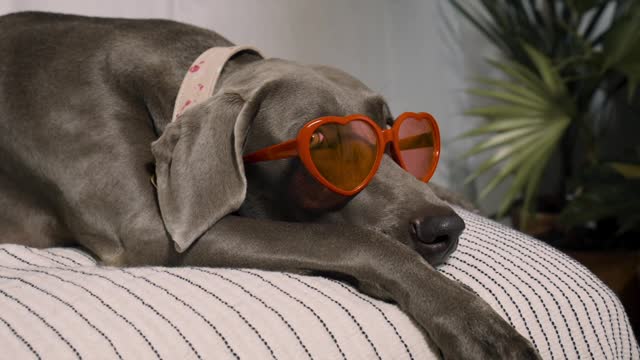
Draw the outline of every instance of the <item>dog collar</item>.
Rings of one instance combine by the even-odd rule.
[[[181,84],[175,103],[172,117],[172,121],[176,121],[187,109],[203,101],[212,96],[218,79],[228,60],[236,54],[245,51],[250,51],[262,57],[264,57],[258,49],[248,46],[234,46],[232,47],[214,47],[207,50],[200,55],[192,64],[189,68]]]

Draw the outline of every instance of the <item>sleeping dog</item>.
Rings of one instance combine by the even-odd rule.
[[[29,12],[0,16],[0,225],[3,241],[38,247],[81,246],[94,254],[103,264],[118,266],[160,265],[177,266],[241,267],[338,276],[368,295],[393,301],[419,324],[447,358],[538,358],[528,342],[470,290],[438,273],[432,266],[443,262],[454,249],[465,224],[425,183],[428,174],[415,174],[404,155],[396,124],[383,98],[346,73],[329,67],[302,65],[281,59],[264,59],[253,51],[241,51],[224,64],[211,96],[185,110],[172,122],[174,107],[185,73],[205,50],[234,45],[215,32],[172,21],[109,19]],[[428,114],[413,114],[422,125]],[[427,163],[435,167],[433,148]],[[426,146],[434,148],[434,135]]]

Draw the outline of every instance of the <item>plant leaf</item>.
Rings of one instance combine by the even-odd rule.
[[[465,184],[467,184],[493,167],[504,160],[509,156],[531,147],[537,139],[537,137],[529,137],[517,140],[511,144],[500,147],[490,158],[485,161],[470,175],[465,180]]]
[[[605,11],[609,4],[608,1],[603,1],[590,19],[588,24],[584,31],[583,36],[588,39],[590,38],[594,31],[600,24],[603,15]],[[598,44],[597,42],[594,42],[594,46]]]
[[[535,2],[529,2],[533,10],[529,15],[518,15],[511,12],[524,10],[524,6],[508,4],[502,1],[481,0],[481,4],[495,24],[508,38],[517,40],[517,46],[510,42],[504,43],[518,50],[525,60],[515,57],[516,51],[506,54],[516,60],[507,61],[487,60],[490,64],[507,76],[508,80],[496,80],[484,77],[478,80],[487,88],[475,88],[468,91],[472,94],[495,100],[497,104],[470,109],[466,114],[489,118],[488,123],[465,133],[462,137],[485,135],[491,136],[473,147],[462,156],[469,156],[493,149],[494,153],[477,168],[465,181],[470,181],[493,168],[499,167],[497,174],[481,191],[479,197],[483,198],[509,177],[513,175],[513,180],[500,206],[499,217],[506,212],[517,197],[524,196],[524,212],[529,212],[549,159],[576,113],[576,101],[570,96],[567,85],[560,72],[563,68],[555,65],[551,57],[524,41],[536,38],[526,33],[529,21],[536,21],[542,18],[541,14],[535,12]],[[578,46],[580,41],[585,42],[578,33],[560,27],[575,19],[570,17],[569,9],[565,6],[546,14],[548,24],[537,26],[546,32],[555,31],[563,32],[548,43],[552,46],[565,42],[564,46]],[[547,0],[546,6],[555,6],[555,1]],[[547,42],[538,38],[538,44]],[[521,31],[527,35],[519,37]],[[596,6],[581,4],[576,6]],[[519,23],[526,23],[523,28]]]
[[[522,164],[515,172],[515,177],[510,187],[502,201],[497,214],[498,217],[503,217],[510,207],[518,195],[522,194],[524,189],[526,189],[527,180],[534,174],[534,169],[539,166],[543,158],[544,152],[534,152],[526,163]],[[526,214],[529,209],[525,207],[522,207]]]
[[[622,163],[613,162],[615,163],[610,163],[610,166],[617,172],[621,175],[628,179],[640,179],[640,165],[636,164]]]
[[[547,88],[552,94],[557,95],[565,94],[567,90],[564,83],[559,74],[554,68],[550,59],[534,48],[528,45],[525,45],[525,49],[530,57],[541,76]]]
[[[496,90],[482,89],[477,88],[468,90],[469,93],[474,95],[488,98],[492,98],[496,100],[501,100],[505,102],[526,107],[533,109],[539,109],[545,105],[544,100],[541,101],[537,99],[528,98],[518,94],[512,92]]]
[[[601,0],[567,0],[567,2],[573,9],[575,11],[579,13],[584,13],[598,5],[603,1]]]
[[[545,121],[538,117],[532,117],[530,118],[503,118],[491,121],[486,124],[464,133],[459,137],[461,138],[479,135],[518,129],[518,128],[522,128],[539,125]]]
[[[457,0],[450,0],[450,2],[455,9],[461,14],[482,33],[491,41],[499,47],[503,47],[504,45],[501,35],[489,20],[487,20],[485,16],[481,15],[477,10],[471,10],[469,5],[463,5]]]
[[[463,156],[464,157],[476,154],[501,145],[506,144],[529,135],[537,129],[532,127],[523,127],[525,128],[520,128],[509,131],[498,133],[492,137],[478,144],[465,153]]]
[[[540,115],[539,112],[531,109],[527,109],[520,106],[510,105],[491,105],[493,106],[478,107],[465,111],[465,115],[485,117],[491,119],[500,119],[518,117],[535,117]]]
[[[537,192],[538,184],[545,169],[548,159],[558,142],[570,122],[569,118],[563,119],[558,119],[551,126],[546,136],[542,137],[535,148],[537,150],[525,164],[517,169],[515,178],[507,194],[503,200],[498,213],[499,217],[503,216],[510,207],[517,195],[524,193],[524,200],[523,209],[525,214],[531,213],[532,201]]]
[[[518,81],[521,85],[526,87],[542,97],[548,97],[548,91],[544,82],[533,72],[524,66],[514,62],[506,61],[502,62],[494,60],[488,59],[487,62],[496,68],[502,71],[514,80]]]
[[[604,36],[603,43],[603,52],[605,59],[603,65],[603,71],[613,68],[619,71],[629,78],[629,92],[632,96],[640,79],[640,3],[636,1],[629,6],[628,11],[613,23],[611,27]]]
[[[519,167],[523,167],[531,157],[537,150],[533,146],[527,149],[523,149],[520,153],[514,154],[500,170],[496,176],[480,191],[479,198],[481,199],[485,198],[489,193],[495,189],[495,187],[501,183]]]
[[[546,96],[543,96],[528,88],[512,81],[497,80],[485,77],[475,78],[474,80],[479,83],[492,86],[503,89],[530,99],[533,101],[537,101],[541,103],[546,100]]]

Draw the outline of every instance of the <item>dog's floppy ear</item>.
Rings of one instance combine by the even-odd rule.
[[[168,125],[160,138],[152,144],[152,150],[156,163],[156,179],[159,207],[165,226],[175,243],[177,251],[182,252],[222,217],[238,209],[244,200],[246,192],[246,182],[242,157],[242,150],[248,129],[257,107],[252,101],[245,101],[237,94],[220,93],[186,111],[181,117]]]

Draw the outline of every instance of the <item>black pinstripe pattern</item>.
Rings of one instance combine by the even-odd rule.
[[[610,289],[600,282],[596,277],[581,266],[576,266],[576,274],[590,287],[595,290],[595,289],[591,284],[591,282],[595,283],[597,287],[602,291],[595,291],[604,302],[603,292],[610,300],[609,304],[612,304],[616,314],[616,319],[620,344],[621,358],[624,358],[623,353],[625,348],[622,343],[622,331],[620,321],[621,317],[626,324],[626,347],[629,351],[627,352],[631,353],[633,347],[632,344],[633,343],[630,336],[633,332],[629,323],[628,319],[624,313],[620,314],[618,310],[624,308],[623,307],[616,295]],[[563,254],[550,248],[550,253],[555,253],[571,260],[572,264],[574,260]],[[579,275],[582,274],[587,278],[591,279],[591,281],[587,280]]]
[[[256,277],[271,287],[277,290],[298,303],[306,309],[318,320],[329,335],[344,360],[346,360],[346,356],[343,351],[333,333],[329,329],[327,325],[323,319],[310,307],[308,305],[298,298],[293,296],[289,293],[265,278],[259,274],[247,270],[241,269],[231,269],[233,270],[248,274]]]
[[[57,253],[55,253],[47,249],[41,249],[40,251],[46,252],[46,253],[59,258],[62,258],[69,261],[75,265],[79,266],[83,266],[84,265],[71,258]],[[65,264],[65,266],[68,266],[68,264]]]
[[[97,332],[100,336],[106,340],[111,348],[119,359],[122,359],[122,357],[110,338],[102,331],[96,327],[93,323],[82,314],[73,306],[59,297],[45,290],[30,282],[20,278],[3,276],[4,275],[0,275],[0,279],[8,279],[21,282],[22,283],[45,294],[63,304],[70,309],[80,318],[88,325]]]
[[[152,286],[157,288],[163,291],[177,301],[187,308],[204,321],[221,339],[225,345],[225,346],[233,356],[235,358],[239,360],[240,359],[238,355],[235,351],[230,345],[226,337],[221,333],[217,327],[212,324],[210,320],[206,318],[198,311],[190,305],[180,298],[165,288],[152,281],[145,277],[133,274],[133,273],[125,269],[121,269],[122,272],[127,274],[135,278],[142,280],[146,282]]]
[[[544,336],[549,350],[545,353],[551,358],[561,357],[552,353],[560,347],[566,357],[616,358],[621,359],[638,358],[636,342],[630,334],[630,325],[617,297],[592,274],[565,255],[526,236],[489,220],[464,212],[463,217],[469,226],[461,239],[459,251],[455,253],[449,263],[437,270],[455,280],[463,279],[478,289],[483,288],[483,296],[497,305],[511,324],[521,318],[530,339],[538,341]],[[46,275],[83,290],[107,307],[105,302],[87,289],[46,271],[76,272],[83,275],[101,276],[80,271],[71,271],[75,266],[81,270],[94,268],[96,261],[74,248],[75,254],[57,250],[39,250],[15,245],[16,251],[27,251],[34,255],[23,259],[8,252],[14,246],[0,247],[0,254],[5,254],[31,267],[15,268],[0,265],[0,269]],[[184,306],[212,326],[211,322],[197,313],[198,306],[188,304],[173,293],[170,287],[165,288],[146,277],[135,275],[137,271],[95,267],[101,273],[110,272],[109,278],[125,273],[140,284],[145,283]],[[247,295],[261,304],[283,321],[289,330],[294,333],[293,326],[284,319],[287,314],[270,306],[248,287],[241,286],[244,282],[214,271],[199,269],[190,269],[219,279],[241,289]],[[367,303],[364,307],[374,309],[381,314],[387,324],[381,327],[390,326],[404,347],[403,351],[412,359],[411,349],[400,335],[402,327],[398,328],[385,316],[384,312],[365,296],[337,281],[329,280],[351,296]],[[63,303],[65,296],[55,297],[56,291],[41,289],[34,283],[15,277],[11,273],[0,275],[10,287],[11,281],[17,281],[47,295],[77,313],[72,302]],[[262,277],[261,281],[297,302],[311,313],[322,324],[344,359],[345,355],[339,345],[338,340],[315,311],[267,279]],[[25,354],[28,347],[35,358],[40,357],[33,346],[4,319],[0,318],[0,322],[6,325],[17,341],[25,345]],[[535,339],[531,335],[532,318],[545,326]],[[150,342],[135,326],[112,309],[108,309],[138,332],[150,347]],[[152,297],[153,289],[149,287],[139,294],[147,299]],[[6,294],[10,294],[27,306],[27,301],[8,290],[1,297],[7,298]],[[259,279],[262,275],[243,270],[234,270]],[[69,329],[57,328],[61,335],[68,336]],[[48,266],[37,265],[38,258],[45,259]],[[304,343],[296,336],[299,343],[311,359]],[[316,287],[323,291],[326,286],[321,280]],[[533,316],[528,314],[524,316],[523,309],[531,309]],[[573,345],[574,355],[567,346],[570,339]],[[551,332],[545,311],[556,333]],[[180,270],[168,275],[178,276],[185,273]],[[370,337],[365,333],[365,340],[372,346]],[[376,321],[376,315],[367,310],[368,314]],[[565,337],[563,329],[562,322],[569,333]],[[549,317],[552,312],[558,313],[562,316]],[[299,282],[307,278],[301,277],[293,279]],[[362,320],[350,314],[353,321]],[[44,312],[39,314],[44,319],[48,319]],[[285,277],[294,278],[290,275],[277,274]],[[520,301],[518,291],[525,301]],[[29,303],[33,310],[40,310]],[[516,291],[506,289],[512,286]],[[113,295],[122,298],[118,292]],[[226,345],[230,343],[221,337]],[[227,347],[230,353],[234,354],[233,350]],[[510,313],[505,311],[511,306]],[[374,345],[374,352],[379,355]],[[158,353],[151,347],[158,358]]]
[[[46,260],[50,262],[51,261],[55,262],[55,263],[64,267],[68,267],[68,265],[64,263],[43,254],[42,253],[41,251],[36,251],[32,248],[28,247],[24,247],[24,249],[25,249],[31,253]],[[57,255],[52,255],[55,256]]]
[[[31,252],[44,258],[55,262],[62,265],[62,268],[55,268],[53,269],[66,271],[100,278],[123,290],[128,294],[137,300],[145,307],[152,311],[156,315],[170,326],[188,346],[196,356],[199,359],[203,359],[202,358],[198,351],[194,348],[193,344],[189,341],[178,327],[170,320],[161,313],[154,307],[148,303],[143,299],[128,288],[120,284],[105,276],[98,274],[82,271],[69,267],[63,263],[38,253],[31,250]]]
[[[67,280],[57,275],[42,270],[34,269],[25,269],[9,267],[0,265],[0,267],[16,271],[35,273],[39,273],[45,275],[55,278],[61,282],[69,284],[82,290],[98,301],[115,315],[135,330],[141,337],[149,347],[157,359],[162,359],[156,349],[146,336],[142,332],[139,328],[112,307],[101,298],[87,288],[69,280]],[[37,267],[37,266],[21,258],[5,249],[0,249],[0,250],[23,263],[32,266]]]
[[[339,281],[331,279],[333,283],[337,284],[347,291],[352,295],[367,303],[372,307],[377,310],[378,313],[382,316],[385,321],[391,328],[403,346],[407,354],[411,360],[415,359],[414,358],[412,353],[402,337],[399,332],[395,325],[392,323],[381,309],[371,301],[366,298],[351,288],[347,286]]]
[[[549,246],[543,246],[537,241],[504,226],[478,216],[470,214],[465,220],[470,224],[473,223],[474,227],[483,229],[488,233],[494,235],[500,240],[501,244],[509,245],[515,241],[520,245],[524,245],[531,252],[538,255],[540,260],[545,262],[556,269],[560,269],[557,265],[561,265],[569,271],[562,272],[571,278],[576,283],[585,283],[602,301],[602,305],[607,309],[607,313],[610,314],[609,307],[614,307],[618,335],[616,340],[614,325],[613,321],[609,321],[611,332],[613,335],[615,347],[619,340],[620,346],[616,353],[620,353],[620,358],[624,359],[625,349],[628,349],[627,354],[631,353],[634,341],[632,341],[630,335],[632,332],[627,318],[623,312],[622,314],[617,310],[622,307],[617,296],[598,279],[581,265],[565,254]],[[621,317],[626,326],[626,344],[623,344],[621,325],[620,326]],[[524,253],[517,248],[511,247],[517,253]],[[611,342],[607,341],[607,343],[611,348]],[[555,262],[549,261],[551,257]],[[604,354],[604,348],[600,349]],[[595,301],[591,296],[591,301]]]
[[[69,247],[64,249],[67,251],[71,251],[86,259],[92,264],[94,265],[97,264],[97,260],[88,253],[78,248],[74,247]]]
[[[498,234],[517,240],[520,245],[525,246],[536,253],[543,252],[545,256],[540,256],[539,259],[554,267],[555,270],[561,271],[566,276],[570,278],[585,291],[597,307],[597,303],[586,290],[580,286],[581,282],[588,286],[597,294],[611,319],[611,315],[605,299],[602,295],[601,291],[608,296],[609,302],[614,304],[613,307],[616,313],[616,319],[620,344],[619,353],[621,357],[623,350],[620,323],[620,315],[617,308],[621,306],[616,296],[597,279],[574,260],[551,247],[545,246],[535,246],[535,243],[519,234],[501,226],[496,226],[491,229]],[[514,251],[530,258],[527,254],[514,247],[511,247]],[[562,271],[557,264],[561,264],[570,271]],[[554,258],[555,262],[548,261],[547,255]],[[600,291],[596,290],[591,283],[595,283],[600,289]],[[502,244],[509,246],[509,242],[502,240]],[[628,337],[628,347],[631,348],[631,341]],[[617,348],[617,341],[614,335],[614,344]],[[567,264],[573,264],[573,268],[569,269]],[[611,324],[611,332],[614,334],[613,324]],[[479,224],[484,225],[484,221],[480,220]],[[581,274],[586,276],[590,281],[586,280]],[[610,348],[612,343],[607,342]],[[605,323],[600,319],[604,326]],[[575,277],[573,275],[577,276],[579,280]]]
[[[199,289],[217,300],[228,308],[235,312],[240,318],[256,335],[269,352],[272,358],[276,360],[275,354],[272,348],[260,333],[246,318],[246,317],[233,306],[228,303],[218,296],[202,286],[190,280],[172,272],[166,269],[161,270],[152,268],[152,270],[170,275],[179,279]]]
[[[372,348],[377,358],[381,360],[380,356],[377,349],[371,340],[366,332],[361,325],[349,310],[337,301],[327,294],[315,287],[302,280],[298,277],[290,274],[284,273],[285,276],[295,280],[300,283],[309,288],[317,292],[326,298],[340,307],[351,319],[365,338]]]
[[[506,250],[494,242],[492,249],[490,249],[478,242],[470,241],[475,245],[487,251],[481,253],[495,261],[495,258],[488,254],[489,253],[496,254],[496,249],[503,251],[509,255],[500,257],[510,264],[522,271],[539,284],[550,296],[556,304],[557,308],[561,309],[557,299],[551,291],[540,281],[510,258],[513,257],[517,257],[519,261],[524,261],[521,257],[517,255],[521,251],[516,251],[513,253]],[[573,314],[581,333],[581,337],[586,345],[588,351],[592,358],[595,357],[589,343],[586,338],[583,325],[580,318],[573,307],[571,305],[569,308]],[[556,288],[563,298],[567,298],[565,292],[543,272],[536,272],[545,278],[548,282]],[[587,314],[591,328],[594,328],[589,316],[588,315],[588,310],[585,304],[572,287],[569,287],[573,293],[578,296],[578,301],[581,302]],[[568,331],[571,332],[569,325],[563,312],[560,310],[560,314],[563,319]],[[576,353],[578,352],[574,337],[570,337]],[[500,240],[499,243],[507,247],[509,247],[508,243]],[[541,298],[541,302],[550,317],[549,311],[542,301]],[[508,271],[518,277],[509,267]],[[601,348],[604,354],[603,346],[600,344]],[[491,233],[491,229],[486,231]],[[481,252],[480,250],[476,249],[474,250]],[[534,293],[536,292],[530,287]],[[498,235],[496,238],[500,238]]]
[[[76,357],[78,359],[82,359],[82,357],[77,350],[61,333],[40,315],[36,312],[30,307],[18,299],[12,296],[6,292],[0,289],[0,293],[9,299],[25,308],[28,312],[38,319],[48,328],[55,333],[57,337],[61,340],[69,347]]]
[[[610,319],[612,319],[611,313],[608,305],[613,304],[613,308],[615,311],[615,317],[617,326],[618,336],[616,337],[612,321],[611,324],[611,332],[614,340],[614,344],[618,350],[619,358],[623,358],[623,353],[624,349],[622,335],[622,331],[620,322],[620,318],[626,318],[626,316],[621,315],[617,308],[623,306],[618,302],[618,298],[612,293],[610,289],[603,285],[599,280],[595,280],[595,278],[580,266],[574,266],[575,272],[567,271],[562,272],[576,282],[581,282],[587,285],[600,299]],[[553,251],[546,251],[548,255],[554,258],[558,263],[562,264],[569,270],[567,263],[569,259],[566,255],[552,250]],[[627,330],[627,345],[630,350],[631,348],[631,339],[629,338],[630,326]],[[567,258],[563,259],[553,254],[559,254]],[[604,297],[603,293],[609,298],[609,304]],[[560,268],[549,261],[556,269],[560,270]],[[597,290],[591,283],[594,282],[598,288]],[[572,272],[576,277],[571,276]],[[620,342],[620,346],[618,346],[618,341]],[[589,278],[591,281],[585,279]]]
[[[592,330],[596,328],[592,322],[589,309],[587,309],[586,303],[577,291],[575,291],[573,287],[561,278],[556,271],[561,271],[563,275],[574,280],[576,280],[566,272],[562,270],[549,261],[543,259],[543,261],[538,261],[525,253],[522,254],[538,265],[545,269],[548,273],[552,274],[570,290],[574,293],[582,305]],[[582,290],[589,298],[595,309],[600,324],[606,324],[600,311],[600,308],[590,292],[582,286],[581,281],[574,281],[574,284]],[[612,356],[616,356],[610,342],[607,341],[606,343]],[[596,340],[603,351],[604,355],[604,347],[600,341],[600,337],[596,335]],[[545,263],[546,263],[555,268],[553,272]],[[609,340],[609,336],[605,333],[605,337]],[[508,246],[510,245],[506,244],[504,245]],[[614,342],[614,347],[615,346],[615,339]]]
[[[565,358],[567,355],[556,325],[550,312],[541,295],[526,281],[509,267],[504,267],[505,271],[517,278],[519,282],[518,283],[527,286],[538,299],[540,304],[546,313],[556,333],[557,338]],[[516,268],[523,272],[526,276],[540,285],[552,300],[558,309],[568,333],[571,333],[571,328],[568,323],[566,316],[562,310],[562,308],[553,293],[539,280],[530,273],[510,259],[506,257],[500,257],[505,261]],[[571,336],[570,339],[576,353],[578,353],[578,349],[574,339]],[[484,256],[490,258],[495,262],[496,261],[495,257],[483,252],[479,252]],[[468,233],[475,234],[479,234],[470,229]],[[533,306],[532,306],[528,299],[525,298],[534,312]],[[567,298],[559,287],[555,287],[562,292],[563,297]],[[571,311],[575,314],[575,310],[570,306]],[[476,256],[473,260],[479,260]],[[540,328],[544,333],[544,327]],[[584,336],[583,330],[581,331],[583,338]],[[470,239],[469,242],[474,243]],[[495,251],[491,252],[495,254]]]
[[[456,265],[449,264],[449,266],[461,272],[472,279],[487,291],[498,305],[507,319],[507,320],[512,327],[514,324],[513,320],[503,304],[500,300],[500,297],[477,277],[469,272]],[[476,267],[472,268],[485,278],[490,280],[494,284],[498,286],[504,293],[520,316],[520,318],[524,318],[520,307],[513,299],[513,297],[500,282],[496,281],[493,276]],[[451,258],[466,265],[468,264],[458,256]],[[532,337],[531,331],[525,322],[525,326],[529,336]],[[526,296],[516,288],[522,297],[526,299]],[[504,278],[503,274],[497,273],[500,277]],[[462,254],[459,251],[457,255]],[[547,343],[549,345],[548,340]]]
[[[449,264],[449,266],[472,279],[487,291],[488,291],[507,318],[507,320],[512,326],[514,325],[513,320],[508,312],[493,290],[471,273],[457,266],[458,265]],[[505,289],[503,285],[495,281],[486,273],[482,272],[487,278],[492,280],[492,282],[500,287],[505,293],[517,311],[521,319],[525,319],[520,308],[514,300],[510,293]],[[516,287],[516,290],[529,305],[530,310],[531,310],[538,325],[542,330],[542,326],[535,310],[532,306],[528,299],[520,289]],[[532,334],[528,324],[525,320],[524,325],[528,335],[536,349],[541,350]],[[550,343],[544,334],[547,345],[550,350]],[[456,257],[456,260],[465,263]]]
[[[302,341],[299,335],[292,326],[283,316],[281,313],[266,303],[265,301],[246,289],[245,287],[230,279],[215,272],[206,270],[199,268],[191,268],[194,270],[202,272],[211,275],[215,276],[241,289],[245,293],[262,304],[266,308],[276,315],[286,326],[291,332],[294,336],[310,360],[311,359],[314,359],[305,345]]]
[[[531,262],[547,270],[547,273],[552,274],[555,278],[566,286],[577,298],[584,310],[591,328],[596,329],[589,314],[590,313],[585,302],[578,292],[558,275],[556,272],[552,271],[543,263],[523,252],[506,242],[500,242],[504,247],[512,249],[513,252],[508,251],[501,247],[497,247],[501,250],[509,254],[509,257],[513,257],[523,261],[521,255],[525,257]],[[601,324],[604,323],[597,305],[591,296],[578,281],[574,284],[584,291],[591,299],[595,307]],[[605,357],[604,347],[600,341],[599,336],[595,336],[596,340]],[[556,283],[549,278],[543,271],[539,273],[552,284],[556,284]],[[488,251],[489,249],[485,246],[479,243],[474,243],[475,245]],[[615,356],[611,345],[608,341],[609,349],[613,357]],[[580,325],[579,317],[575,311],[572,311],[575,317]],[[585,338],[589,352],[593,355],[590,347]],[[556,287],[564,297],[564,292],[556,285]],[[581,329],[581,331],[583,326],[579,325]]]
[[[0,317],[0,322],[4,323],[7,328],[12,332],[14,336],[20,340],[29,350],[36,358],[37,359],[41,359],[40,355],[29,342],[14,329],[4,318]]]

